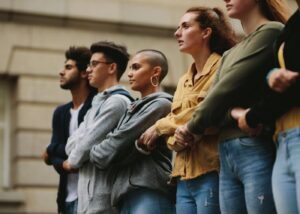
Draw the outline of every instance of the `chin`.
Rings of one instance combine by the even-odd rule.
[[[69,89],[69,86],[65,84],[60,84],[60,88],[63,89]]]
[[[227,13],[228,17],[235,19],[239,19],[239,16],[235,13],[232,11],[228,11]]]
[[[129,87],[132,89],[130,90],[136,91],[136,88],[133,86]]]
[[[89,85],[95,88],[99,88],[98,87],[94,82],[90,81],[89,80]]]

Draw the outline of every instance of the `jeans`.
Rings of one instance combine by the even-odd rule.
[[[273,189],[276,208],[279,214],[296,214],[300,213],[300,127],[291,129],[285,132],[281,132],[278,136],[277,147],[277,155],[273,171],[272,180],[272,185]]]
[[[71,202],[65,202],[65,212],[64,210],[63,214],[77,214],[77,209],[78,201],[77,199]]]
[[[272,170],[275,156],[275,149],[272,142],[268,142],[259,138],[251,137],[244,137],[240,138],[236,138],[224,141],[220,143],[219,148],[221,166],[220,171],[220,206],[222,214],[267,214],[276,213],[272,192],[271,181]]]
[[[139,188],[127,194],[123,200],[123,202],[121,206],[121,214],[173,214],[175,213],[175,209],[174,205],[168,197],[162,194],[157,191],[144,188]]]
[[[193,179],[187,180],[183,180],[177,179],[176,207],[176,213],[179,214],[220,214],[219,199],[219,194],[218,196],[219,188],[219,177],[217,172],[211,172]]]

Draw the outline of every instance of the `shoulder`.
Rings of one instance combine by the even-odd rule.
[[[253,34],[253,35],[257,35],[257,34],[261,35],[264,34],[270,36],[274,35],[274,33],[276,37],[277,35],[278,34],[283,30],[284,26],[282,23],[278,22],[270,22],[268,23],[264,25],[263,25],[256,30]]]
[[[127,106],[132,102],[126,96],[117,94],[113,94],[115,95],[108,95],[107,99],[104,101],[103,106],[104,108],[104,105],[106,109],[109,108],[113,111],[127,109]]]
[[[280,34],[283,28],[282,24],[278,22],[270,22],[260,27],[254,32],[249,35],[240,43],[235,47],[239,47],[239,50],[246,52],[252,52],[256,50],[260,50],[273,44],[275,40]]]
[[[115,102],[120,102],[124,103],[125,102],[126,104],[130,104],[131,103],[131,99],[127,96],[123,94],[112,94],[111,96],[110,94],[110,99],[115,100]]]
[[[168,108],[171,106],[172,102],[172,96],[169,95],[165,97],[158,97],[152,100],[148,103],[148,106],[151,106],[159,109]]]
[[[58,114],[63,113],[66,111],[70,111],[68,110],[72,108],[72,102],[70,102],[62,105],[57,106],[55,110],[54,109],[54,114]]]

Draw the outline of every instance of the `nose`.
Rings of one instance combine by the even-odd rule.
[[[90,66],[87,66],[86,71],[88,74],[91,73],[91,69]]]
[[[133,74],[132,73],[131,69],[130,69],[127,75],[130,79],[131,78]]]
[[[174,33],[174,37],[177,38],[179,38],[180,34],[180,29],[178,28]]]
[[[59,71],[59,75],[62,76],[64,75],[64,69],[62,69]]]

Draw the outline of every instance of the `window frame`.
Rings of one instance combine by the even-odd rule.
[[[5,78],[1,80],[0,81],[1,87],[3,87],[4,93],[4,104],[3,121],[0,121],[0,127],[3,131],[2,148],[2,179],[3,183],[1,185],[0,189],[9,189],[11,186],[11,175],[10,171],[11,167],[11,112],[11,92],[10,83],[9,79]]]

